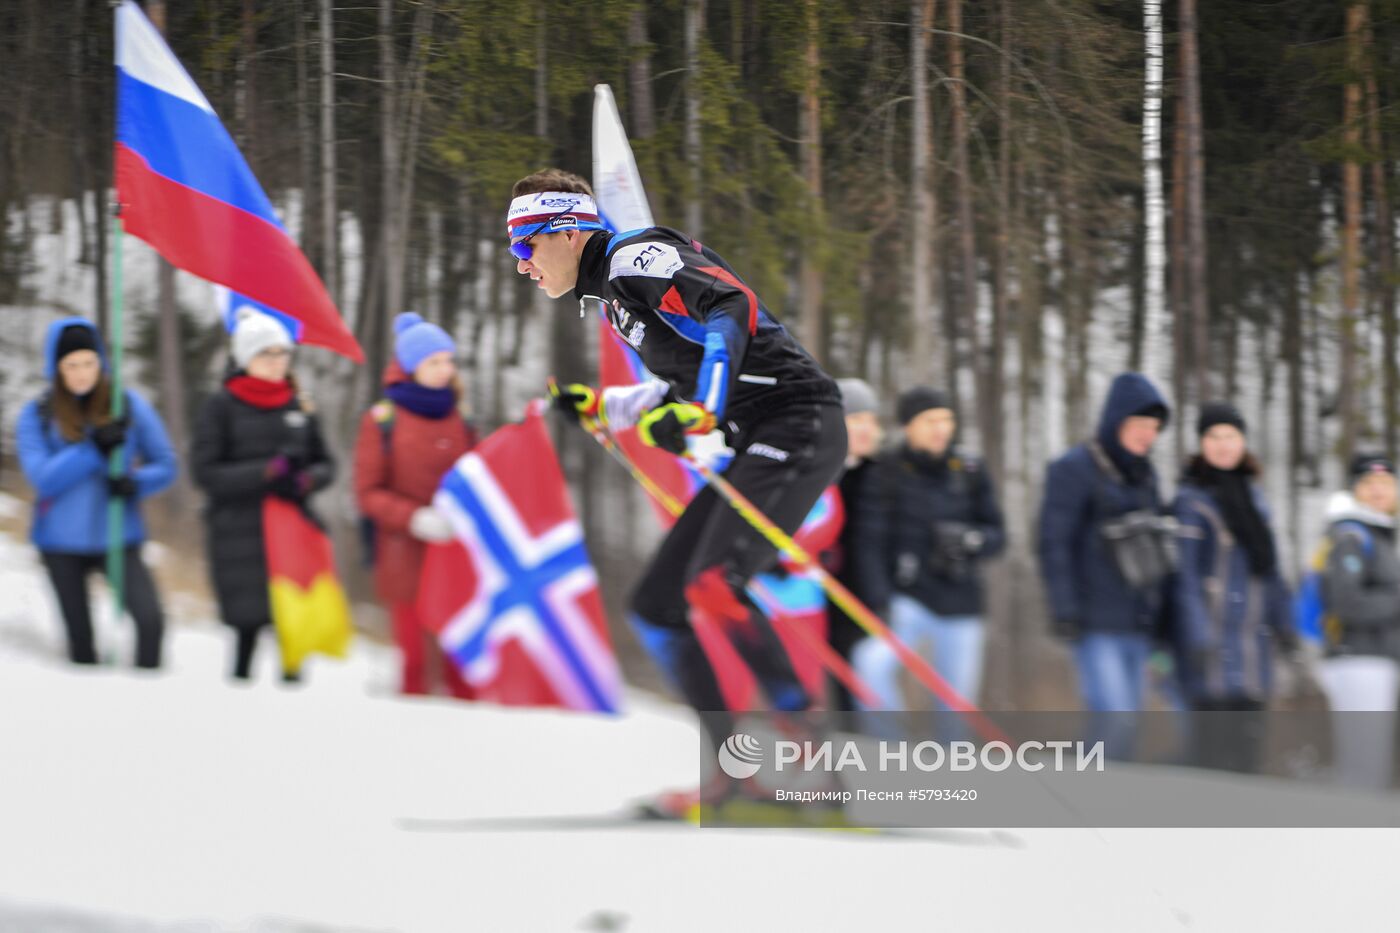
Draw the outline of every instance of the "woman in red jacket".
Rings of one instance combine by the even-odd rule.
[[[375,583],[381,600],[390,611],[395,640],[402,653],[402,693],[429,694],[429,658],[442,669],[445,682],[452,695],[470,699],[471,692],[417,617],[416,602],[426,543],[450,541],[454,535],[447,519],[430,504],[442,477],[475,442],[475,435],[460,413],[463,392],[454,361],[455,343],[443,329],[410,312],[396,316],[394,357],[383,377],[384,397],[362,416],[355,453],[355,491],[360,513],[374,524]]]

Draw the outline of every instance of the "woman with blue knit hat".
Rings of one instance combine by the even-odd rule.
[[[40,551],[56,595],[67,633],[69,659],[76,664],[97,664],[86,578],[105,567],[109,505],[113,498],[123,499],[124,593],[127,609],[136,623],[136,667],[157,668],[161,663],[163,616],[155,584],[140,555],[145,532],[138,503],[170,486],[176,476],[176,458],[159,415],[143,397],[129,390],[125,393],[125,418],[111,418],[111,385],[104,348],[95,326],[83,318],[69,318],[55,322],[48,331],[44,353],[45,373],[51,384],[43,395],[24,406],[17,427],[18,456],[25,476],[36,492],[32,540]],[[125,471],[116,477],[109,476],[109,461],[112,451],[120,449]]]
[[[395,318],[394,357],[383,376],[384,398],[369,409],[361,419],[354,459],[355,494],[361,514],[371,523],[376,589],[390,614],[394,636],[402,655],[401,691],[406,694],[432,693],[430,666],[440,668],[445,686],[455,696],[470,698],[471,692],[453,665],[444,658],[416,612],[418,585],[427,544],[450,541],[454,535],[446,517],[433,507],[432,500],[443,475],[475,444],[475,433],[460,413],[464,395],[454,359],[455,342],[442,328],[409,311]]]
[[[332,483],[335,467],[310,404],[300,397],[292,369],[294,338],[279,320],[248,307],[240,311],[230,341],[230,374],[220,391],[207,400],[197,422],[190,461],[195,482],[206,492],[207,555],[223,622],[237,632],[233,676],[237,680],[249,680],[256,645],[262,631],[272,626],[262,502],[272,495],[296,504],[309,513],[309,498]],[[301,671],[287,667],[284,658],[283,679],[299,681]]]

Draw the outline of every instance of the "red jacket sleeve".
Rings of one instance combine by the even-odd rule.
[[[372,408],[362,416],[356,443],[354,461],[354,491],[359,511],[383,529],[402,532],[407,530],[413,513],[420,505],[389,487],[389,467],[383,431]]]

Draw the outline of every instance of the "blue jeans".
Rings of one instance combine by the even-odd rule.
[[[1091,632],[1082,635],[1074,647],[1083,704],[1090,713],[1090,741],[1104,740],[1106,755],[1119,759],[1131,757],[1136,731],[1136,712],[1142,708],[1147,662],[1150,652],[1150,642],[1146,635],[1134,634]]]
[[[891,601],[890,625],[895,635],[929,663],[933,668],[958,694],[971,703],[976,704],[982,673],[985,630],[978,615],[940,616],[915,599],[897,594]],[[900,694],[898,674],[902,665],[895,653],[884,641],[867,637],[852,649],[852,662],[857,673],[880,699],[879,705],[873,707],[858,703],[863,710],[901,710],[907,707]],[[946,710],[945,704],[936,701],[935,709]]]

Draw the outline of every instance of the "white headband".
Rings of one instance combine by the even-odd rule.
[[[512,200],[507,217],[508,237],[526,236],[546,230],[553,232],[570,229],[583,230],[601,230],[606,229],[599,216],[594,199],[588,194],[550,191],[523,195]]]

